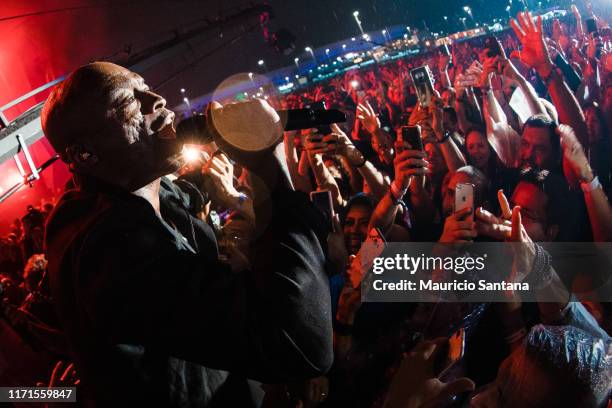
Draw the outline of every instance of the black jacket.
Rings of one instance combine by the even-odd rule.
[[[61,323],[69,342],[88,403],[94,406],[249,406],[245,378],[271,383],[322,375],[332,363],[332,336],[329,287],[324,270],[325,231],[319,215],[302,194],[280,188],[272,192],[270,223],[253,246],[252,272],[234,273],[217,260],[216,240],[209,226],[188,214],[188,196],[163,178],[160,198],[164,222],[155,213],[151,205],[144,199],[90,179],[78,189],[65,192],[48,222],[46,236],[50,285]]]

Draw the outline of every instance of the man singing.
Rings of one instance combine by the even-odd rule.
[[[76,188],[65,192],[48,222],[46,244],[51,291],[83,385],[85,402],[93,406],[248,406],[254,403],[246,378],[269,383],[316,377],[328,370],[332,360],[332,338],[329,291],[324,270],[326,243],[318,214],[305,198],[292,190],[282,155],[282,144],[257,155],[241,154],[239,159],[259,182],[253,183],[254,209],[258,236],[251,245],[250,272],[235,273],[218,260],[217,245],[211,228],[187,212],[185,194],[162,177],[177,170],[175,134],[171,127],[174,117],[163,98],[150,90],[139,75],[114,64],[97,62],[79,68],[52,92],[42,111],[42,125],[47,139],[73,172]],[[264,101],[245,102],[246,117],[267,120],[270,109],[260,109]],[[248,137],[260,138],[268,135],[253,134]]]

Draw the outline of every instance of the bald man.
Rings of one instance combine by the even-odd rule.
[[[140,76],[115,64],[95,62],[77,69],[51,93],[41,114],[44,134],[73,172],[76,188],[65,192],[48,222],[46,240],[51,291],[83,385],[84,395],[78,396],[93,406],[199,406],[257,406],[247,379],[273,383],[319,376],[329,368],[332,358],[329,290],[324,270],[326,244],[324,224],[308,200],[292,190],[283,161],[281,144],[255,156],[246,164],[259,182],[254,183],[254,196],[264,197],[253,205],[259,236],[252,244],[251,271],[235,273],[219,261],[215,237],[210,227],[189,213],[189,198],[162,176],[178,170],[176,135],[172,129],[173,116],[162,97],[151,91]],[[260,109],[260,120],[269,122],[268,109]],[[259,139],[268,135],[248,135]]]

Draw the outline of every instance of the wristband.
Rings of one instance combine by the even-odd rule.
[[[359,164],[353,166],[357,167],[355,168],[360,168],[364,166],[366,164],[367,160],[364,155],[363,157],[363,162]]]
[[[248,198],[249,197],[245,194],[241,192],[240,191],[238,198],[238,202],[237,209],[242,209],[243,204]]]
[[[338,321],[336,321],[334,327],[334,331],[339,335],[344,336],[348,336],[352,335],[354,326],[351,324],[345,324]]]
[[[581,182],[580,185],[581,188],[584,193],[589,193],[596,189],[601,187],[601,183],[596,175],[590,182]]]
[[[439,143],[443,143],[447,141],[450,137],[451,136],[451,132],[446,130],[442,138],[440,139],[436,139],[436,142]]]

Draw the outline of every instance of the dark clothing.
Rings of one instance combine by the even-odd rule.
[[[210,227],[187,213],[189,197],[163,178],[160,205],[164,223],[145,199],[100,183],[89,182],[64,194],[48,221],[46,241],[51,292],[89,402],[94,406],[160,406],[169,407],[250,406],[246,378],[270,383],[322,375],[332,363],[332,337],[329,288],[324,268],[324,226],[320,216],[302,194],[280,188],[273,191],[269,203],[272,215],[264,232],[252,245],[252,272],[234,273],[217,259],[216,241]]]

